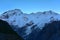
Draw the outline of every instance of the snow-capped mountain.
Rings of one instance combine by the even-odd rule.
[[[52,11],[39,12],[28,14],[23,13],[20,9],[13,9],[15,10],[10,10],[6,12],[5,12],[0,16],[0,20],[1,19],[8,22],[16,32],[20,35],[25,38],[27,36],[34,30],[38,30],[36,29],[42,30],[46,22],[47,23],[57,20],[60,20],[60,14],[56,13]]]

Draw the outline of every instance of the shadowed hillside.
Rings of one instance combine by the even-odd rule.
[[[40,40],[38,39],[43,40],[60,40],[60,21],[54,21],[51,23],[46,24],[42,31],[38,34],[37,39]]]
[[[11,27],[6,21],[0,20],[0,40],[23,40]]]
[[[26,40],[60,40],[60,21],[54,21],[50,23],[47,23],[41,31],[33,33],[33,31]],[[32,34],[34,34],[32,35]],[[34,35],[34,36],[33,36]]]

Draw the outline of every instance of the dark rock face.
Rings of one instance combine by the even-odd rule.
[[[33,32],[30,34],[29,37],[26,40],[60,40],[60,21],[53,21],[53,22],[46,24],[42,30],[38,32],[35,32],[34,35]],[[32,36],[31,34],[33,34]],[[31,35],[31,36],[30,35]],[[36,35],[36,36],[35,36]],[[32,38],[31,38],[32,37]]]
[[[36,29],[32,31],[32,34],[31,32],[28,36],[27,35],[25,40],[38,40],[36,39],[38,34],[39,34],[40,30],[41,29],[37,28]]]
[[[37,37],[37,40],[60,40],[60,21],[54,21],[51,23],[46,24],[42,31],[40,31]]]
[[[0,20],[0,40],[23,40],[11,27],[6,21]]]

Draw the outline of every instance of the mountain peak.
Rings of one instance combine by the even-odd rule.
[[[58,14],[54,12],[55,11],[50,10],[48,11],[44,11],[43,14]]]
[[[11,16],[17,15],[15,16],[20,15],[24,13],[19,9],[15,9],[13,10],[9,10],[5,12],[1,15],[1,18],[9,18]]]
[[[15,10],[11,10],[11,11],[22,12],[20,9],[13,9]]]
[[[22,14],[23,12],[19,9],[13,9],[15,10],[10,10],[3,13],[4,14],[8,13],[9,14],[17,13]]]

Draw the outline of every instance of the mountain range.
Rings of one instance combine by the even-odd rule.
[[[60,24],[60,14],[59,14],[50,10],[50,11],[44,11],[44,12],[36,12],[36,13],[26,14],[26,13],[24,13],[19,9],[10,10],[3,13],[0,15],[0,19],[3,20],[9,23],[10,26],[11,26],[12,29],[17,32],[18,35],[20,35],[23,39],[25,39],[25,40],[55,40],[55,39],[53,39],[54,36],[58,35],[58,34],[54,35],[53,37],[52,36],[50,37],[50,35],[53,35],[53,32],[55,34],[55,33],[59,33],[57,31],[60,31],[60,30],[58,30],[57,25],[59,27],[59,24]],[[56,32],[55,32],[55,29],[56,29]],[[54,27],[53,25],[55,25]],[[46,25],[48,25],[46,26]],[[50,31],[50,30],[52,30]],[[56,39],[56,40],[58,40]],[[58,24],[57,24],[58,23]],[[52,25],[53,24],[53,25]],[[52,26],[51,25],[52,25]],[[60,37],[60,36],[59,36]],[[51,39],[50,39],[51,38]]]

